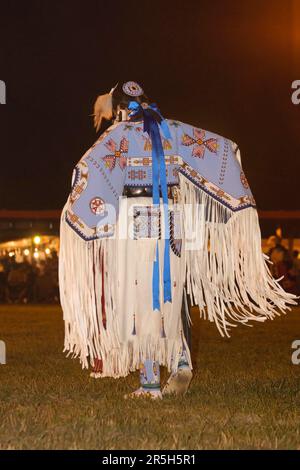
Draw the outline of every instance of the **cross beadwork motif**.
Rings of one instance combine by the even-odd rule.
[[[182,145],[187,146],[193,145],[192,156],[199,158],[204,158],[205,150],[207,149],[213,153],[217,153],[218,147],[218,143],[217,139],[213,138],[205,139],[206,134],[204,130],[194,128],[193,131],[193,137],[192,137],[185,133],[182,136]]]
[[[111,171],[116,167],[117,161],[119,166],[123,171],[126,166],[127,160],[126,156],[124,154],[128,153],[129,141],[123,136],[120,142],[119,150],[116,143],[113,139],[109,139],[107,143],[105,143],[106,148],[113,154],[106,155],[103,159],[107,168]]]

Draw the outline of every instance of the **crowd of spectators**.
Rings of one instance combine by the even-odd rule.
[[[14,256],[12,257],[8,256],[0,257],[0,303],[55,303],[59,302],[58,270],[58,256],[54,249],[49,256],[43,260],[37,260],[17,262]],[[291,252],[283,246],[281,239],[277,236],[272,236],[268,241],[269,249],[267,253],[271,261],[270,268],[272,274],[276,279],[280,279],[280,283],[285,290],[300,296],[300,261],[299,252],[295,250]]]
[[[269,250],[267,253],[272,263],[270,267],[273,277],[280,280],[280,283],[286,291],[300,296],[300,264],[299,251],[297,250],[290,251],[283,246],[281,238],[277,236],[272,236],[269,240]]]
[[[17,262],[14,256],[13,257],[5,256],[0,258],[0,303],[54,303],[59,302],[58,271],[58,257],[56,252],[52,251],[50,256],[43,260],[33,260],[31,263],[28,261]]]

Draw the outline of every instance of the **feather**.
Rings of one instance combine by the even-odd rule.
[[[96,128],[96,132],[98,132],[101,126],[102,120],[105,119],[109,120],[112,119],[113,115],[112,104],[112,93],[108,93],[103,95],[99,95],[96,100],[94,106],[94,114],[93,112],[94,120],[94,127]]]
[[[118,82],[110,91],[109,93],[103,95],[99,95],[96,100],[94,104],[94,112],[92,116],[94,116],[94,127],[96,128],[96,132],[98,132],[101,126],[102,120],[103,119],[111,120],[113,116],[112,99],[112,95],[114,91],[117,88],[118,84]]]

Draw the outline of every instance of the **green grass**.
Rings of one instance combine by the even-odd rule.
[[[0,449],[300,449],[300,367],[291,364],[291,341],[300,338],[300,309],[295,309],[286,316],[249,328],[241,326],[233,330],[231,339],[221,339],[213,324],[198,319],[197,312],[193,313],[194,329],[193,350],[195,374],[190,390],[184,398],[168,397],[161,402],[135,401],[125,401],[122,396],[138,386],[138,373],[123,379],[90,379],[88,371],[82,370],[77,360],[66,358],[63,353],[63,324],[61,310],[56,306],[0,306],[0,338],[7,344],[7,365],[0,365]],[[167,379],[167,372],[163,370],[163,380]]]

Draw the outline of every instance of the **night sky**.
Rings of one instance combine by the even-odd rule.
[[[90,115],[95,98],[123,80],[139,81],[151,100],[157,102],[164,116],[190,123],[230,138],[240,145],[244,169],[260,209],[300,209],[299,195],[300,163],[300,107],[291,103],[291,82],[300,78],[300,43],[296,36],[300,28],[300,0],[194,0],[170,1],[34,0],[0,0],[0,79],[7,83],[7,105],[0,105],[0,209],[61,209],[68,195],[73,167],[96,139]]]

